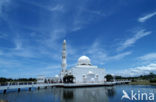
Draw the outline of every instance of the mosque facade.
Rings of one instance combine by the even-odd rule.
[[[91,61],[89,57],[85,56],[81,56],[78,60],[77,65],[73,67],[68,70],[66,69],[67,65],[66,58],[66,42],[64,39],[63,43],[62,56],[62,70],[59,77],[60,77],[60,80],[63,80],[63,77],[66,75],[73,75],[74,79],[74,82],[77,83],[95,83],[104,82],[105,80],[105,78],[104,78],[106,74],[105,69],[103,68],[98,68],[98,66],[95,66],[91,64]]]

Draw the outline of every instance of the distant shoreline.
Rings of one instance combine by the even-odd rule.
[[[144,81],[146,80],[142,81],[130,82],[129,85],[155,85],[156,87],[156,83],[152,83],[148,81]]]

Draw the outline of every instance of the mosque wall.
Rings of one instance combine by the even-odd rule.
[[[104,82],[105,70],[101,68],[85,68],[87,67],[83,68],[84,67],[80,68],[73,68],[69,70],[71,73],[75,78],[76,83],[84,83],[87,82],[85,83],[90,82]]]

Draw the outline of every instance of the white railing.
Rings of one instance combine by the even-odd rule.
[[[12,84],[14,83],[8,83],[5,85],[1,85],[0,87],[0,91],[4,91],[5,92],[6,90],[13,89],[22,89],[27,88],[31,90],[31,88],[40,88],[49,87],[53,86],[51,87],[56,86],[69,87],[73,87],[78,86],[76,87],[83,86],[92,86],[96,85],[94,86],[99,85],[108,85],[123,84],[128,82],[132,82],[129,80],[119,80],[121,81],[106,82],[91,83],[71,83],[65,84],[67,83],[63,84],[65,83],[32,83],[34,82],[30,83],[23,83],[19,82]]]

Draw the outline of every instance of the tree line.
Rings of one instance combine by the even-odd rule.
[[[0,77],[0,83],[13,82],[36,82],[37,81],[36,78],[22,78],[16,79],[8,78]]]
[[[156,74],[155,74],[151,72],[152,73],[146,74],[148,75],[143,75],[131,77],[117,76],[113,76],[110,74],[108,74],[104,77],[108,80],[106,81],[113,81],[113,79],[118,80],[130,80],[134,81],[139,80],[149,80],[151,82],[156,83]]]

